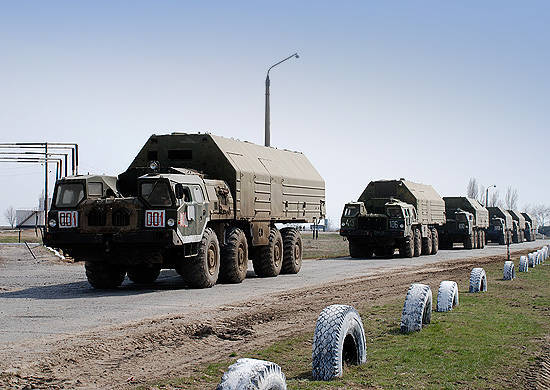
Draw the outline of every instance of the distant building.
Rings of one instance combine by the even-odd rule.
[[[44,202],[44,199],[39,199],[38,206],[37,208],[27,209],[16,209],[16,227],[28,227],[43,226],[45,223],[44,210],[43,206]],[[51,205],[51,198],[48,199],[48,204]]]

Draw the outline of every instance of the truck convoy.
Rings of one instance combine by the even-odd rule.
[[[487,209],[480,204],[477,200],[466,197],[444,197],[445,206],[446,222],[439,230],[440,247],[443,249],[451,249],[456,242],[463,243],[465,249],[483,248],[485,245],[486,231],[489,226],[489,213]]]
[[[239,283],[246,277],[249,257],[252,261],[255,273],[261,277],[272,277],[282,273],[298,273],[302,263],[302,239],[298,230],[285,224],[317,221],[325,217],[325,185],[323,179],[302,153],[266,147],[210,134],[172,134],[151,136],[125,172],[116,177],[91,175],[66,177],[56,182],[44,240],[47,245],[63,250],[77,261],[84,261],[88,280],[94,288],[112,288],[120,285],[126,276],[135,283],[153,283],[162,268],[175,268],[190,287],[199,288],[211,287],[218,282]],[[285,225],[280,231],[275,224]]]
[[[350,255],[355,258],[369,258],[374,255],[392,257],[396,248],[402,257],[409,257],[436,254],[439,245],[438,230],[445,224],[445,204],[443,200],[431,186],[412,182],[402,179],[397,180],[383,180],[370,182],[356,202],[350,202],[345,205],[342,217],[340,234],[348,239]]]
[[[529,241],[535,241],[536,239],[536,234],[538,227],[536,218],[531,215],[531,214],[524,212],[520,213],[522,214],[526,221],[525,236],[526,240]]]
[[[512,242],[512,238],[513,220],[511,215],[507,211],[500,207],[488,207],[489,215],[489,227],[487,231],[487,242],[496,242],[502,245]]]
[[[519,212],[515,210],[507,210],[512,217],[513,221],[512,240],[513,243],[519,243],[524,242],[525,237],[526,221],[524,216]]]

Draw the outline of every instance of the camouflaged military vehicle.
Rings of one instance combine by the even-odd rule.
[[[126,275],[135,283],[153,283],[162,268],[174,268],[192,288],[212,287],[216,282],[240,283],[247,274],[248,258],[252,259],[255,273],[261,277],[271,277],[283,273],[298,273],[302,263],[302,238],[297,228],[285,227],[279,230],[275,224],[312,222],[325,216],[325,185],[323,179],[303,154],[206,134],[191,134],[176,133],[168,135],[152,135],[126,171],[118,176],[76,176],[63,178],[56,183],[45,238],[46,245],[61,249],[78,261],[85,261],[86,274],[91,285],[97,288],[111,288],[120,285]]]
[[[520,213],[522,214],[526,221],[525,236],[526,240],[529,241],[536,241],[537,223],[536,218],[530,214],[525,212]]]
[[[488,207],[489,215],[489,227],[487,230],[487,242],[496,242],[502,245],[512,242],[512,238],[513,220],[511,215],[505,210],[499,207]]]
[[[357,202],[352,202],[345,205],[341,220],[341,227],[340,234],[348,239],[350,255],[355,258],[370,258],[375,254],[379,256],[392,257],[396,247],[402,257],[409,257],[435,254],[438,249],[438,228],[445,223],[445,205],[443,200],[431,186],[400,179],[401,180],[389,180],[373,181],[367,186]]]
[[[524,216],[518,211],[514,210],[507,210],[512,217],[513,221],[512,240],[513,243],[520,243],[524,242],[525,238],[526,221]]]
[[[463,243],[465,249],[483,248],[485,245],[485,240],[486,230],[489,225],[489,213],[487,209],[480,204],[477,200],[466,197],[444,197],[445,204],[446,222],[439,230],[440,247],[443,249],[451,249],[455,242]]]

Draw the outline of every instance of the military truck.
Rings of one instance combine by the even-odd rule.
[[[536,239],[537,225],[537,221],[535,217],[528,213],[524,212],[520,213],[523,215],[526,221],[525,236],[526,240],[529,241],[535,241]]]
[[[512,240],[513,243],[520,243],[524,242],[525,238],[526,221],[524,216],[518,211],[514,210],[507,210],[512,217],[513,221]]]
[[[443,197],[445,204],[446,223],[439,228],[439,233],[440,247],[443,249],[451,249],[454,242],[463,243],[465,249],[483,248],[485,245],[485,239],[486,231],[489,225],[489,211],[479,203],[476,199],[465,197]]]
[[[347,203],[344,208],[341,220],[341,227],[340,234],[348,239],[351,258],[370,258],[375,254],[379,256],[392,257],[396,247],[402,257],[409,257],[435,254],[438,249],[438,228],[445,223],[445,205],[443,200],[431,186],[412,182],[404,179],[397,180],[383,180],[370,182],[356,202]]]
[[[496,242],[502,245],[512,242],[512,238],[513,220],[511,215],[507,211],[500,207],[488,207],[489,215],[489,227],[487,230],[487,242]]]
[[[302,263],[302,241],[299,230],[286,225],[316,221],[325,217],[325,185],[323,179],[302,153],[276,149],[209,134],[174,133],[167,135],[152,135],[125,172],[117,176],[75,176],[63,178],[56,183],[51,210],[48,214],[48,227],[44,239],[47,245],[63,250],[77,261],[84,261],[88,280],[94,288],[112,288],[121,284],[126,274],[134,283],[153,283],[162,268],[173,268],[181,275],[189,286],[195,288],[211,287],[218,282],[240,283],[247,275],[248,259],[252,259],[255,273],[261,277],[273,277],[281,273],[298,273]]]

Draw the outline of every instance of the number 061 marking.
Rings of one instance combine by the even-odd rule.
[[[164,227],[165,225],[165,210],[147,210],[145,213],[145,227]]]

